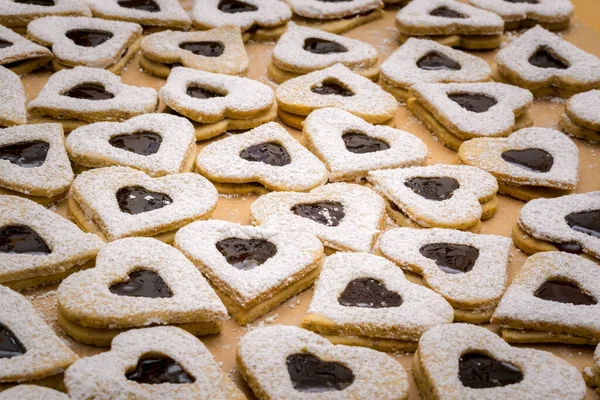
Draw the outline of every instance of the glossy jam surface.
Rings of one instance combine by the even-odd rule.
[[[416,177],[408,179],[404,182],[405,186],[409,187],[417,194],[424,198],[429,200],[442,201],[451,198],[454,191],[459,188],[459,184],[456,179],[449,177]]]
[[[342,134],[342,136],[346,149],[352,153],[361,154],[381,151],[386,150],[390,148],[389,144],[382,140],[368,136],[359,132],[350,132]]]
[[[418,60],[416,64],[420,69],[427,70],[461,70],[461,65],[456,61],[442,53],[437,51],[430,51]]]
[[[216,247],[230,265],[241,270],[250,270],[261,265],[277,253],[277,247],[270,242],[262,239],[227,238],[216,243]]]
[[[285,148],[280,144],[273,142],[267,142],[251,146],[241,151],[239,155],[242,159],[253,162],[260,162],[274,166],[284,166],[291,163],[291,157]]]
[[[0,39],[0,49],[9,47],[13,46],[13,43],[9,41],[2,39]]]
[[[449,94],[448,97],[452,100],[458,104],[463,108],[469,111],[477,113],[482,113],[487,111],[493,106],[497,104],[497,101],[492,97],[482,94],[459,93],[457,94]]]
[[[26,168],[34,168],[43,165],[46,159],[48,151],[50,147],[49,143],[42,141],[32,141],[28,142],[21,142],[0,147],[0,160],[7,160],[13,164]]]
[[[466,387],[477,389],[500,387],[518,383],[523,380],[523,375],[520,369],[511,363],[500,361],[487,355],[479,353],[466,353],[459,360],[459,378],[462,384]]]
[[[106,100],[114,98],[113,94],[105,90],[104,86],[99,84],[91,83],[85,83],[76,86],[61,94],[64,96],[85,100]]]
[[[313,86],[311,89],[312,92],[322,95],[336,95],[344,97],[349,97],[354,96],[354,93],[349,89],[345,87],[338,82],[334,80],[325,80],[319,85]]]
[[[544,300],[547,300],[577,305],[593,305],[597,304],[596,299],[582,291],[577,284],[571,282],[558,280],[549,280],[545,282],[535,291],[534,296]]]
[[[13,332],[9,328],[4,325],[0,323],[0,359],[6,359],[21,355],[26,353],[26,349]]]
[[[13,0],[13,2],[21,4],[25,4],[43,6],[52,6],[56,5],[56,4],[54,0]]]
[[[123,296],[155,298],[168,298],[172,297],[172,293],[159,274],[153,271],[147,270],[137,270],[130,273],[127,280],[112,285],[109,289],[111,293]]]
[[[566,69],[569,67],[567,63],[557,57],[550,51],[546,47],[542,47],[537,49],[535,53],[532,54],[528,60],[531,65],[542,68],[546,69],[550,68],[559,69]]]
[[[344,208],[341,203],[333,201],[321,201],[321,202],[297,204],[291,207],[291,211],[296,214],[304,218],[307,218],[323,225],[335,227],[339,225],[345,216]]]
[[[452,9],[442,6],[437,8],[430,12],[430,15],[435,16],[447,18],[455,18],[464,19],[468,17],[468,16],[458,12]]]
[[[179,384],[189,384],[195,382],[195,378],[190,375],[184,370],[182,366],[173,359],[165,356],[142,356],[138,362],[136,368],[132,371],[126,374],[126,379],[142,384],[160,384],[164,383]]]
[[[246,12],[251,12],[259,10],[256,6],[241,1],[235,0],[221,0],[218,5],[218,9],[223,12],[231,14]]]
[[[503,160],[531,171],[540,172],[544,173],[550,171],[553,165],[553,156],[545,150],[533,148],[534,149],[514,150],[504,151],[501,156]]]
[[[112,32],[104,31],[100,30],[86,29],[76,29],[68,31],[65,35],[75,43],[76,45],[84,47],[95,47],[104,43],[109,40],[114,36]]]
[[[322,54],[343,53],[348,52],[347,48],[340,44],[336,42],[324,39],[316,38],[305,38],[303,49],[314,54]]]
[[[134,215],[159,209],[169,205],[172,203],[172,199],[166,194],[151,191],[139,186],[129,186],[119,189],[116,194],[116,197],[119,207],[122,212]]]
[[[352,371],[344,365],[334,362],[327,362],[309,353],[298,353],[287,356],[286,363],[289,375],[295,390],[303,392],[316,392],[339,391],[345,389],[353,383],[354,379],[354,375]]]
[[[109,139],[109,144],[114,147],[128,151],[143,156],[148,156],[157,153],[162,142],[162,137],[154,132],[146,131],[141,131],[133,133],[115,136]]]
[[[586,211],[574,213],[565,216],[565,219],[570,228],[576,231],[581,232],[594,237],[600,238],[600,210],[592,210],[590,211]]]
[[[203,41],[201,42],[184,42],[179,45],[180,48],[191,52],[197,55],[208,57],[217,57],[223,54],[225,49],[225,45],[221,42],[211,41]]]
[[[47,244],[34,230],[27,226],[21,225],[10,225],[0,228],[0,253],[18,254],[41,255],[51,254],[51,250]]]
[[[479,250],[473,246],[449,243],[432,243],[424,245],[420,248],[420,252],[423,256],[435,261],[437,266],[444,272],[452,274],[456,274],[469,272],[475,264],[479,256]]]
[[[118,0],[117,3],[120,6],[124,8],[136,9],[138,10],[152,12],[160,12],[160,6],[153,0]]]
[[[385,284],[381,281],[369,278],[361,278],[350,281],[338,299],[339,304],[346,306],[370,308],[387,308],[400,306],[403,302],[402,298],[398,293],[388,290]]]
[[[198,86],[191,85],[187,88],[186,92],[188,96],[199,99],[208,99],[218,97],[224,97],[224,95],[213,91],[209,89]]]

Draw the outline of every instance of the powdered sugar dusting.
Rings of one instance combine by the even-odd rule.
[[[25,124],[27,120],[26,105],[25,107],[26,100],[24,88],[20,78],[13,72],[6,68],[0,66],[0,81],[3,83],[0,86],[0,97],[2,100],[0,103],[0,124],[5,125],[16,125]]]
[[[10,29],[0,25],[0,39],[10,42],[12,45],[0,49],[0,64],[7,64],[15,62],[34,58],[51,56],[52,54],[48,49],[26,39],[22,36]],[[0,0],[0,6],[3,2]]]
[[[178,0],[153,0],[159,7],[160,11],[150,11],[139,9],[120,6],[117,0],[84,0],[89,6],[94,16],[107,19],[135,22],[147,26],[159,26],[185,28],[191,26],[191,20],[189,16],[180,4]]]
[[[221,26],[239,26],[243,33],[254,26],[269,28],[285,25],[292,17],[292,13],[289,7],[285,3],[275,0],[246,0],[243,2],[257,8],[256,10],[236,13],[229,13],[221,11],[218,7],[220,0],[195,0],[194,7],[191,13],[192,18],[196,26],[201,29],[208,29]]]
[[[567,103],[565,111],[568,117],[577,121],[577,123],[589,129],[596,130],[600,130],[600,90],[593,90],[578,94],[570,98]]]
[[[534,2],[510,2],[502,0],[470,0],[470,3],[481,8],[495,13],[499,15],[506,21],[511,21],[536,20],[546,22],[559,22],[567,20],[573,15],[573,6],[569,0],[537,0]]]

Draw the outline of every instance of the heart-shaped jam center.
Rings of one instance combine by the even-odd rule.
[[[390,148],[389,144],[382,140],[371,137],[359,132],[349,132],[342,135],[342,139],[344,143],[347,150],[353,153],[360,154],[375,152],[386,150]]]
[[[336,42],[324,39],[316,38],[305,38],[303,49],[314,54],[323,54],[340,53],[344,53],[348,51],[346,47]]]
[[[68,31],[65,35],[75,43],[76,45],[84,47],[95,47],[104,43],[109,40],[114,36],[112,32],[99,30],[89,29],[77,29]]]
[[[273,142],[265,142],[267,143],[262,143],[248,147],[241,151],[239,155],[242,159],[253,162],[260,162],[274,166],[284,166],[291,163],[291,157],[284,147],[277,143]]]
[[[399,307],[403,302],[402,298],[398,293],[388,290],[385,285],[381,281],[370,278],[360,278],[350,281],[338,299],[339,304],[350,307],[379,308]]]
[[[553,156],[543,149],[531,148],[533,149],[515,150],[504,151],[501,156],[503,160],[521,167],[528,170],[545,173],[549,171],[553,165]]]
[[[405,181],[404,184],[415,192],[415,193],[428,200],[441,201],[451,198],[454,191],[459,188],[459,184],[456,179],[449,177],[414,177]]]
[[[130,273],[128,279],[125,281],[114,284],[108,289],[111,293],[123,296],[155,298],[168,298],[172,297],[172,293],[159,274],[149,270],[137,270]]]
[[[218,5],[218,9],[223,12],[231,14],[246,12],[250,12],[257,11],[258,7],[241,1],[235,0],[221,0]]]
[[[221,42],[211,41],[202,41],[200,42],[184,42],[179,45],[180,48],[191,52],[197,55],[208,57],[217,57],[223,54],[225,49],[225,45]]]
[[[109,139],[109,144],[114,147],[138,154],[139,155],[148,156],[157,153],[162,142],[162,137],[154,132],[146,131],[141,131],[130,134],[126,134],[115,136]]]
[[[0,147],[0,160],[7,160],[13,164],[26,168],[32,168],[41,166],[45,162],[50,145],[44,141],[32,141],[28,142],[21,142]]]
[[[492,97],[482,94],[478,94],[461,93],[457,94],[449,94],[448,96],[450,99],[458,104],[463,108],[469,111],[477,113],[482,113],[487,111],[493,106],[497,104],[497,100]]]
[[[136,9],[137,10],[152,12],[160,12],[160,6],[153,0],[118,0],[117,3],[120,6],[124,8]]]
[[[530,64],[537,67],[546,69],[550,68],[559,69],[566,69],[570,66],[568,64],[554,55],[552,51],[546,47],[542,46],[533,53],[528,60]]]
[[[480,389],[500,387],[518,383],[523,380],[523,375],[520,369],[511,363],[497,360],[487,355],[479,353],[466,353],[459,360],[459,378],[463,386],[475,389]]]
[[[354,375],[352,371],[344,365],[334,362],[323,361],[319,357],[306,353],[296,353],[288,356],[286,360],[287,369],[293,386],[295,390],[303,392],[316,392],[339,391],[345,389],[353,383],[354,379]]]
[[[467,245],[447,243],[433,243],[424,245],[420,248],[420,252],[423,256],[435,261],[437,266],[444,272],[452,274],[465,273],[470,271],[475,264],[479,256],[479,251],[477,248]]]
[[[534,292],[534,296],[544,300],[554,301],[563,303],[567,303],[577,305],[594,305],[598,303],[595,298],[583,292],[579,286],[575,283],[561,280],[552,280],[552,279],[545,282]]]
[[[438,51],[430,51],[418,60],[416,64],[418,68],[425,70],[460,70],[461,66],[458,62]]]
[[[147,355],[140,358],[134,370],[126,374],[126,379],[143,384],[159,384],[163,383],[180,384],[187,384],[195,382],[195,378],[186,372],[180,364],[172,358],[164,356]]]
[[[61,94],[72,98],[87,100],[106,100],[114,98],[113,94],[105,90],[104,86],[100,84],[92,83],[84,83],[76,86]]]
[[[15,357],[26,353],[26,349],[13,332],[3,324],[0,324],[0,359],[9,358]]]
[[[432,10],[429,14],[429,15],[434,16],[448,18],[456,18],[463,19],[468,18],[468,16],[464,14],[458,12],[454,10],[444,6],[442,6]]]
[[[291,212],[304,218],[307,218],[324,225],[334,227],[339,225],[345,216],[344,208],[341,203],[333,201],[322,201],[320,202],[297,204],[291,207]]]
[[[250,270],[261,265],[277,253],[277,247],[272,243],[262,239],[227,238],[216,243],[216,247],[230,265],[241,270]]]
[[[333,79],[327,79],[320,84],[312,87],[311,90],[314,94],[315,93],[322,95],[336,95],[344,97],[349,97],[354,96],[354,93],[349,89],[345,87],[339,82]]]
[[[56,1],[52,0],[13,0],[15,3],[24,4],[34,5],[43,6],[54,6]]]
[[[11,42],[0,38],[0,49],[9,47],[13,46],[13,43]]]
[[[600,238],[600,210],[593,210],[591,211],[587,211],[572,213],[566,216],[565,219],[570,228],[576,231],[581,232],[594,237]]]
[[[34,230],[27,226],[19,225],[9,225],[0,229],[0,253],[24,254],[37,255],[44,255],[52,253],[49,247],[46,243]]]
[[[191,85],[187,87],[186,92],[188,96],[198,99],[208,99],[218,97],[223,97],[226,95],[211,90],[206,88],[195,85]]]
[[[116,194],[116,198],[121,211],[133,215],[159,209],[169,205],[172,203],[172,199],[166,194],[151,191],[139,186],[128,186],[118,190]]]

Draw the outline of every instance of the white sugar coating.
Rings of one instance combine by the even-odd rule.
[[[453,323],[454,310],[443,297],[424,286],[409,282],[398,267],[384,258],[367,253],[337,253],[326,258],[311,302],[307,314],[316,314],[324,317],[338,325],[351,325],[353,331],[359,331],[361,335],[415,341],[427,330],[436,325]],[[376,308],[341,305],[339,299],[350,283],[358,279],[372,279],[381,283],[389,291],[400,295],[402,302],[401,306]]]
[[[590,193],[569,195],[551,199],[537,199],[529,201],[521,210],[517,222],[524,230],[535,238],[560,243],[576,242],[582,246],[584,252],[600,259],[600,238],[577,231],[569,227],[565,219],[566,216],[572,213],[600,210],[600,191],[588,192]]]
[[[23,193],[39,196],[52,197],[64,192],[69,188],[74,178],[72,167],[64,147],[64,137],[62,125],[58,124],[32,124],[0,129],[0,148],[16,144],[38,141],[44,142],[49,145],[45,160],[42,165],[31,168],[18,165],[6,159],[0,159],[0,186]]]
[[[428,154],[427,146],[417,137],[407,132],[386,126],[370,124],[348,112],[334,108],[323,108],[312,112],[306,119],[303,126],[304,135],[309,147],[327,166],[330,171],[329,181],[349,180],[353,178],[364,177],[370,171],[380,169],[404,167],[424,164]],[[366,153],[355,153],[348,151],[342,137],[349,132],[362,134],[382,141],[388,145],[390,149]]]
[[[213,210],[218,199],[217,191],[211,183],[202,176],[192,173],[173,174],[158,178],[153,178],[140,171],[125,167],[109,167],[91,170],[84,172],[77,177],[73,185],[73,197],[84,211],[85,215],[96,223],[109,240],[114,240],[127,236],[145,236],[158,234],[165,230],[173,230],[173,225],[178,227],[182,225],[182,221],[204,218]],[[120,189],[128,186],[140,186],[149,191],[165,194],[172,199],[173,203],[158,209],[137,214],[129,214],[121,211],[115,193]]]
[[[369,398],[382,400],[407,398],[409,385],[406,373],[401,365],[391,357],[384,353],[363,347],[335,345],[316,334],[294,326],[275,325],[273,326],[255,329],[245,335],[238,344],[238,363],[243,364],[248,374],[256,380],[256,384],[270,399],[281,399],[298,400],[310,398],[326,400],[345,399],[365,399]],[[308,393],[295,390],[288,372],[287,359],[292,354],[311,354],[324,361],[338,363],[350,369],[355,377],[351,385],[341,391],[328,391],[317,393]]]
[[[126,22],[105,20],[97,18],[50,16],[32,21],[27,28],[27,35],[43,45],[51,46],[54,56],[61,62],[71,66],[80,65],[91,67],[104,68],[113,64],[122,56],[131,42],[141,35],[142,27],[138,24]],[[65,35],[70,31],[86,29],[110,32],[113,36],[102,44],[90,47],[80,46]]]
[[[600,304],[586,305],[584,306],[542,299],[534,295],[540,286],[550,280],[559,279],[564,281],[573,282],[584,292],[596,299],[600,298],[600,269],[596,263],[585,258],[563,252],[540,252],[529,257],[503,296],[492,318],[492,322],[505,327],[509,327],[513,325],[512,321],[518,321],[520,328],[547,331],[553,333],[563,333],[600,339]]]
[[[10,289],[0,285],[0,324],[9,329],[25,349],[25,353],[14,357],[0,359],[0,383],[19,382],[59,374],[78,358],[56,335],[52,329],[47,325],[31,304],[25,297]]]
[[[480,168],[494,175],[500,182],[515,185],[530,185],[548,187],[569,190],[575,189],[578,181],[579,155],[577,147],[573,141],[560,131],[548,128],[524,128],[513,133],[507,138],[482,138],[469,140],[462,144],[459,150],[459,158],[462,163]],[[542,172],[522,167],[517,164],[506,161],[502,158],[502,154],[507,151],[514,150],[518,151],[528,149],[542,149],[551,155],[553,159],[551,169],[547,172]]]
[[[13,30],[0,25],[0,39],[10,42],[12,45],[0,49],[0,64],[5,64],[34,58],[51,56],[52,54],[48,49],[24,38]]]
[[[567,20],[573,15],[573,4],[568,0],[537,0],[534,2],[511,2],[503,0],[469,0],[472,5],[495,13],[499,15],[506,21],[521,21],[529,19],[534,20],[540,20],[544,22],[559,22]]]
[[[333,66],[291,79],[278,86],[275,93],[278,105],[282,110],[294,113],[298,108],[302,109],[302,115],[307,115],[312,111],[319,108],[332,107],[343,109],[362,118],[372,119],[374,123],[382,123],[395,116],[398,104],[394,97],[369,79],[353,72],[341,63]],[[322,95],[311,91],[312,88],[330,81],[339,84],[355,94],[352,96],[346,97],[334,94]]]
[[[181,172],[183,166],[188,158],[193,156],[195,149],[195,129],[191,122],[185,118],[165,113],[153,113],[134,117],[122,123],[112,122],[100,122],[84,126],[76,129],[69,134],[66,140],[66,148],[72,160],[82,165],[90,167],[100,167],[114,165],[125,166],[141,170],[152,176],[159,176]],[[139,132],[151,132],[159,135],[161,139],[160,147],[156,153],[149,155],[143,155],[110,145],[109,140],[118,136],[132,134]]]
[[[259,227],[245,226],[225,221],[209,220],[195,222],[184,227],[177,232],[175,239],[174,246],[196,264],[212,283],[242,305],[248,304],[260,296],[270,295],[270,292],[299,279],[317,267],[324,248],[320,241],[313,234],[301,232],[284,232],[269,230]],[[246,270],[237,268],[228,263],[226,259],[219,251],[216,246],[219,241],[234,238],[250,240],[265,240],[277,247],[276,254],[257,267]]]
[[[24,278],[63,272],[68,270],[75,265],[81,265],[94,258],[104,243],[95,235],[83,232],[72,222],[30,200],[15,196],[0,196],[0,226],[18,225],[27,226],[33,230],[41,237],[51,250],[51,254],[36,255],[32,254],[0,253],[0,278],[3,282],[10,281],[17,277]]]
[[[419,368],[427,378],[431,390],[438,394],[440,399],[446,400],[453,399],[478,400],[514,399],[583,399],[586,391],[585,384],[579,371],[569,363],[549,352],[526,348],[512,347],[497,335],[488,329],[469,324],[460,323],[435,327],[426,332],[421,338],[417,352],[419,359]],[[516,366],[524,376],[521,382],[490,388],[470,388],[462,384],[459,377],[459,360],[465,353],[478,353],[488,355],[499,361],[507,362]]]
[[[113,113],[117,112],[130,114],[130,116],[153,112],[156,108],[158,101],[157,93],[153,88],[131,86],[122,83],[120,77],[104,69],[79,66],[72,69],[67,69],[56,72],[49,79],[36,98],[27,105],[31,112],[45,108],[57,110],[63,110],[79,113],[78,118],[84,120],[95,120],[89,113],[106,113],[105,120],[114,120]],[[105,90],[113,94],[113,98],[99,101],[73,98],[61,94],[79,85],[86,83],[102,84]]]
[[[253,11],[230,13],[222,11],[218,8],[221,0],[194,0],[194,6],[190,14],[195,25],[202,29],[207,29],[222,26],[239,26],[243,32],[250,30],[254,26],[265,28],[277,27],[285,24],[292,18],[292,13],[289,7],[285,3],[275,0],[246,0],[242,3],[258,8]]]
[[[417,1],[412,1],[398,12],[395,22],[400,32],[423,33],[428,34],[432,28],[444,29],[444,34],[469,34],[476,30],[481,30],[476,34],[500,34],[503,32],[504,22],[501,17],[494,13],[477,8],[467,4],[452,0],[421,0]],[[466,18],[450,18],[442,16],[429,15],[430,13],[439,8],[446,8],[466,16]]]
[[[505,69],[517,75],[520,79],[532,84],[543,86],[551,85],[561,87],[565,86],[570,87],[574,85],[600,85],[600,59],[595,56],[580,49],[557,35],[546,30],[539,25],[527,31],[497,53],[495,59],[501,71]],[[565,69],[553,68],[542,68],[531,64],[528,59],[540,48],[548,49],[553,54],[566,62],[569,67]]]
[[[40,386],[21,384],[10,389],[0,392],[0,400],[12,400],[16,399],[27,400],[68,400],[71,398],[64,393],[48,388]]]
[[[191,25],[191,19],[187,13],[180,4],[178,0],[152,0],[159,7],[160,11],[149,11],[135,8],[123,7],[118,4],[120,0],[84,0],[89,6],[95,17],[101,17],[107,19],[135,22],[145,26],[167,26],[187,28]]]
[[[313,233],[322,241],[325,246],[338,250],[364,252],[370,251],[377,236],[380,232],[380,226],[385,216],[385,205],[383,199],[370,189],[356,184],[334,183],[318,187],[307,193],[283,192],[274,192],[261,196],[251,204],[250,212],[252,221],[267,229],[290,232],[300,231]],[[321,213],[328,221],[328,226],[295,214],[290,208],[297,204],[308,204],[324,202],[341,202],[345,214],[338,226],[332,226],[330,217],[326,210]]]
[[[444,119],[436,118],[449,130],[461,138],[465,139],[477,137],[493,137],[506,136],[512,131],[515,124],[516,114],[520,114],[532,104],[533,96],[528,90],[506,84],[495,82],[482,82],[480,83],[418,83],[411,87],[411,94],[417,98],[423,106],[436,116],[440,115]],[[448,97],[453,94],[472,94],[485,95],[493,98],[497,103],[484,112],[473,112],[466,109]]]
[[[350,68],[365,68],[376,64],[378,57],[377,50],[371,45],[361,41],[313,28],[306,27],[290,22],[285,33],[281,36],[272,52],[272,60],[275,65],[285,70],[302,73],[306,73],[331,66],[340,62]],[[316,54],[304,49],[306,39],[315,39],[315,38],[334,42],[344,47],[348,51],[323,54]]]
[[[490,174],[478,168],[464,165],[451,165],[437,164],[432,166],[416,167],[388,170],[382,170],[369,172],[367,179],[375,186],[375,190],[396,204],[407,216],[423,225],[422,219],[435,221],[441,225],[447,225],[462,224],[470,226],[480,220],[482,213],[480,200],[489,199],[497,192],[498,187],[496,179]],[[458,182],[459,186],[448,199],[440,201],[425,199],[404,183],[412,178],[433,178],[436,177],[448,177],[453,178]]]
[[[191,334],[179,328],[173,327],[152,327],[124,332],[113,339],[110,351],[82,359],[72,365],[65,373],[65,384],[72,399],[132,399],[147,400],[161,398],[173,399],[230,400],[240,400],[245,398],[229,379],[203,343]],[[140,384],[136,381],[127,379],[126,374],[135,369],[141,357],[158,354],[174,359],[187,373],[195,378],[195,382],[188,384]]]
[[[62,312],[82,325],[97,328],[121,328],[138,327],[153,324],[173,324],[228,319],[227,311],[214,291],[202,275],[190,261],[176,249],[153,238],[125,238],[106,245],[97,255],[95,268],[82,271],[67,277],[60,285],[57,291],[58,306]],[[160,276],[172,294],[172,297],[158,298],[124,296],[112,293],[109,288],[118,283],[127,281],[130,273],[140,270],[152,271]]]
[[[336,1],[306,0],[282,0],[290,6],[294,14],[307,18],[324,20],[329,19],[334,19],[353,16],[374,10],[383,8],[384,4],[381,0],[354,0]]]
[[[493,235],[486,235],[448,229],[423,229],[397,228],[388,231],[381,236],[378,242],[378,249],[383,256],[398,264],[402,268],[417,273],[423,277],[426,285],[444,297],[454,306],[467,309],[488,308],[496,304],[504,292],[507,282],[507,269],[511,244],[510,238]],[[452,274],[444,272],[437,264],[435,260],[424,256],[420,251],[424,245],[442,243],[470,246],[478,250],[479,254],[471,270],[465,273]]]
[[[409,38],[404,44],[388,57],[381,67],[381,76],[384,81],[394,86],[408,88],[418,83],[478,82],[488,80],[491,69],[485,60],[462,51],[441,44],[432,40]],[[430,52],[440,53],[460,64],[460,69],[456,70],[443,69],[435,70],[428,70],[419,68],[417,62]]]
[[[2,100],[0,103],[0,123],[8,125],[15,125],[24,124],[27,122],[26,99],[24,88],[19,76],[10,70],[1,66],[0,67],[0,81],[3,83],[0,86],[0,97]]]
[[[567,102],[565,112],[570,119],[576,118],[581,125],[587,128],[595,130],[600,130],[600,90],[592,90],[587,92],[577,94],[571,97]]]
[[[54,0],[54,5],[50,6],[21,3],[18,3],[13,0],[0,0],[0,23],[6,26],[26,26],[31,21],[41,16],[56,15],[74,15],[91,16],[90,8],[82,0]]]
[[[196,165],[197,171],[208,178],[219,182],[234,183],[258,182],[273,190],[300,191],[307,191],[328,181],[328,173],[326,167],[320,160],[303,146],[280,125],[273,121],[241,134],[229,136],[211,143],[200,151],[196,159]],[[241,152],[250,147],[271,142],[280,146],[289,154],[290,161],[286,166],[271,165],[261,161],[250,161],[241,157]]]
[[[216,122],[233,114],[244,113],[255,116],[270,108],[274,100],[274,94],[270,87],[257,81],[248,78],[208,72],[184,67],[177,67],[172,69],[166,84],[159,90],[159,95],[166,105],[180,113],[187,116],[200,114],[196,120],[203,123]],[[185,93],[190,86],[196,86],[224,95],[205,99],[195,98]]]

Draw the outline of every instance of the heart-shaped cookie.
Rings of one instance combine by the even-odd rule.
[[[4,83],[0,87],[0,95],[3,100],[0,104],[0,126],[10,126],[23,124],[27,123],[27,113],[25,105],[26,99],[23,85],[18,75],[11,71],[3,67],[0,67],[0,80]]]
[[[241,400],[246,398],[227,376],[201,341],[183,330],[175,327],[153,327],[133,330],[118,335],[112,342],[111,350],[94,356],[83,358],[71,366],[65,373],[65,385],[71,397],[76,399],[101,398],[119,398],[154,399],[159,398],[182,399],[200,398]]]
[[[335,250],[348,251],[369,252],[381,228],[385,215],[384,203],[380,196],[368,188],[359,185],[343,183],[335,183],[318,187],[307,193],[283,192],[273,192],[259,197],[251,206],[250,212],[252,221],[268,229],[288,231],[303,231],[313,233],[323,242],[324,246]]]
[[[26,39],[11,29],[0,25],[0,65],[4,65],[9,69],[19,75],[28,73],[46,64],[52,57],[52,53],[46,48]]]
[[[41,386],[24,384],[19,384],[19,385],[4,391],[0,393],[0,400],[24,399],[31,400],[41,399],[48,400],[69,400],[70,398],[68,395],[62,392]]]
[[[338,253],[327,257],[307,313],[302,322],[303,327],[321,334],[334,343],[364,346],[384,351],[415,351],[420,336],[428,329],[435,325],[451,323],[454,315],[452,307],[438,294],[431,290],[408,281],[401,270],[384,258],[364,253]]]
[[[24,33],[28,23],[38,18],[51,15],[61,15],[84,16],[91,17],[90,9],[86,3],[79,0],[24,0],[19,2],[11,0],[0,0],[0,24],[4,26],[9,27],[20,33]]]
[[[195,151],[195,131],[193,126],[187,119],[163,113],[153,113],[132,118],[124,122],[100,122],[81,127],[70,133],[66,141],[66,147],[72,161],[83,167],[90,168],[113,166],[125,166],[141,170],[152,176],[161,176],[174,173],[189,172],[193,166]]]
[[[255,329],[244,336],[238,344],[237,361],[240,371],[256,395],[261,399],[285,398],[290,399],[304,399],[315,396],[315,392],[320,392],[319,397],[334,399],[345,398],[408,399],[408,380],[403,367],[392,358],[383,353],[362,347],[336,346],[317,335],[306,330],[291,326],[276,325],[269,327]]]
[[[134,22],[144,26],[153,26],[167,28],[172,28],[187,29],[191,24],[191,20],[189,16],[177,0],[86,0],[92,12],[94,17],[110,20],[116,20]]]
[[[303,126],[304,137],[307,147],[325,163],[330,172],[329,181],[349,181],[364,178],[369,171],[381,169],[404,167],[424,164],[428,153],[426,145],[418,138],[407,132],[382,125],[373,125],[346,111],[334,108],[324,108],[312,112],[306,119]]]
[[[477,7],[493,12],[501,16],[505,23],[504,26],[506,30],[511,30],[530,27],[538,24],[546,29],[553,30],[562,30],[568,27],[574,8],[572,3],[568,0],[480,0],[470,0],[470,3]]]
[[[593,90],[575,95],[568,100],[564,112],[561,116],[559,123],[562,129],[567,133],[576,137],[589,140],[595,143],[600,142],[600,117],[596,111],[597,109],[596,105],[600,102],[600,90]]]

